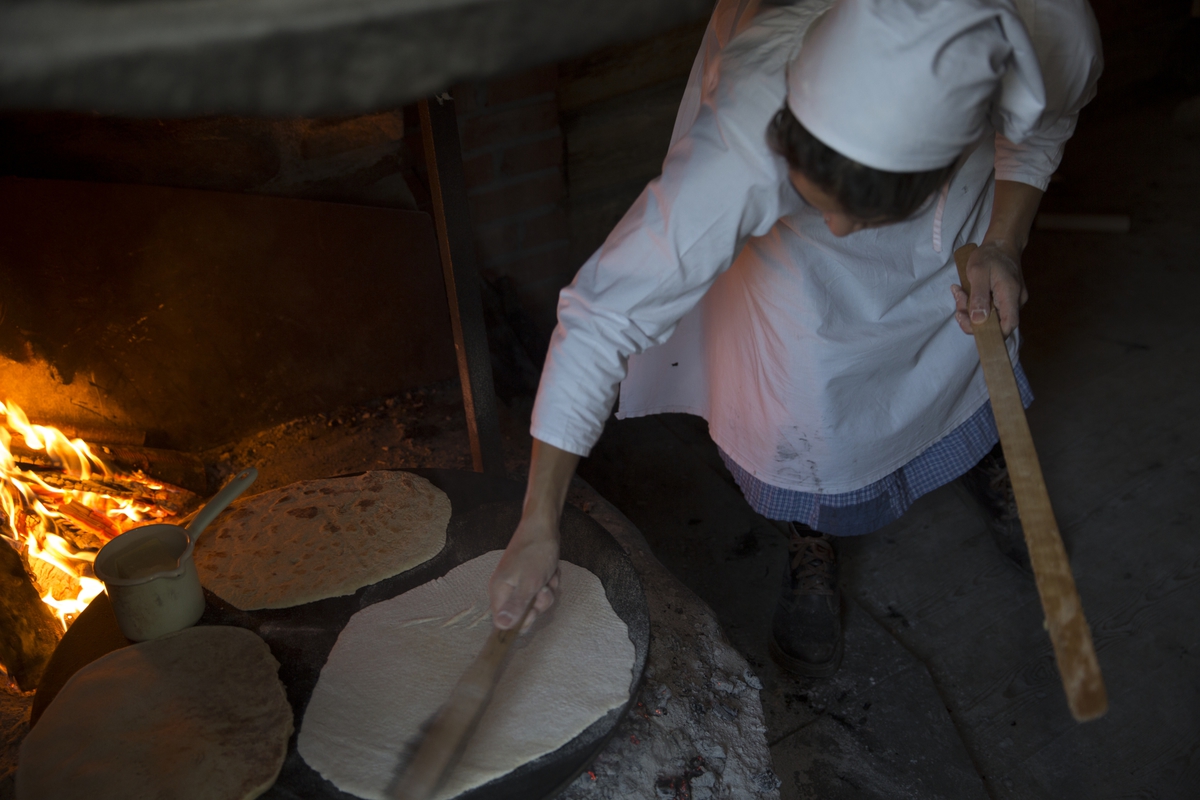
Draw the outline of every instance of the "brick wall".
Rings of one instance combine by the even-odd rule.
[[[559,123],[557,95],[557,67],[550,65],[494,81],[456,87],[454,92],[459,120],[465,174],[475,234],[479,270],[486,278],[509,277],[525,310],[545,331],[553,326],[557,292],[572,278],[574,269],[568,262],[568,230],[565,210],[566,183],[563,171],[563,139]]]

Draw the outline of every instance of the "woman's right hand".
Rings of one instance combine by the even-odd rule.
[[[521,520],[490,580],[489,593],[494,626],[502,631],[513,628],[532,601],[532,606],[522,629],[527,629],[539,614],[549,609],[555,601],[559,583],[559,522],[572,476],[579,459],[577,455],[535,439],[533,444],[528,485]]]
[[[532,520],[522,519],[490,580],[489,589],[494,626],[502,630],[513,627],[532,600],[533,606],[525,620],[523,630],[531,626],[537,616],[550,608],[555,601],[559,582],[559,533],[557,520]]]

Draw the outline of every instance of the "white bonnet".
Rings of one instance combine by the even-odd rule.
[[[1030,37],[1011,0],[840,0],[813,25],[798,55],[788,67],[788,107],[815,137],[843,155],[873,168],[895,172],[925,171],[947,166],[984,133],[989,118],[1008,139],[1019,143],[1035,128],[1047,104],[1040,68]]]

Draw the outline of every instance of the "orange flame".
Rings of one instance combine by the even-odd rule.
[[[128,499],[111,496],[93,479],[110,477],[114,472],[80,439],[70,439],[55,427],[31,424],[20,407],[11,401],[0,405],[4,421],[0,428],[0,509],[9,530],[0,529],[0,537],[19,550],[23,549],[31,567],[38,561],[50,566],[56,588],[74,596],[55,597],[54,589],[43,586],[42,600],[53,609],[64,628],[103,590],[103,584],[90,573],[96,550],[76,550],[58,532],[60,525],[79,526],[78,511],[69,516],[59,510],[69,504],[85,513],[98,515],[98,521],[107,534],[101,533],[100,538],[127,530],[143,519],[150,507]],[[34,453],[42,453],[66,476],[87,488],[62,488],[46,481],[36,472],[23,466],[14,453],[14,440]]]

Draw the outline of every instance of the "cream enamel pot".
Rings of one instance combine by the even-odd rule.
[[[145,641],[190,627],[198,621],[206,606],[193,557],[194,547],[203,530],[253,483],[257,476],[257,469],[250,467],[237,474],[193,519],[186,528],[170,524],[152,524],[132,529],[114,538],[99,551],[94,563],[95,575],[103,582],[123,635],[133,641]]]

